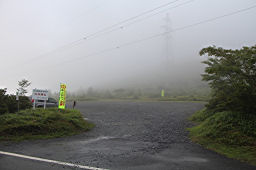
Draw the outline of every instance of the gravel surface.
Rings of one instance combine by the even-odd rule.
[[[209,169],[207,170],[226,169],[235,170],[246,169],[256,169],[256,167],[250,166],[235,160],[230,159],[203,148],[199,145],[193,143],[189,140],[186,128],[191,126],[187,118],[195,112],[203,107],[203,103],[173,102],[124,102],[78,102],[77,107],[83,114],[86,119],[95,123],[96,127],[91,131],[75,136],[55,139],[19,142],[20,143],[0,143],[0,150],[49,159],[96,167],[114,169],[152,170],[155,169],[191,170]],[[79,169],[62,166],[0,155],[0,169],[5,169],[9,170],[18,169],[56,169]]]

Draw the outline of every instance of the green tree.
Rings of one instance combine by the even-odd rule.
[[[17,106],[18,104],[16,100],[16,95],[7,95],[6,92],[7,89],[0,89],[0,114],[10,113],[14,113],[18,111]],[[29,98],[30,97],[24,96],[20,96],[19,98],[20,106],[20,110],[28,109],[32,107],[32,104]]]
[[[6,103],[7,99],[6,93],[6,89],[0,89],[0,114],[3,114],[8,112],[8,107]]]
[[[32,83],[25,79],[20,80],[22,81],[18,81],[19,88],[17,89],[20,95],[23,96],[27,93],[27,89],[26,88],[31,85],[31,84]]]
[[[207,65],[205,69],[205,74],[202,75],[203,80],[208,82],[212,90],[212,96],[209,102],[206,106],[208,110],[210,110],[214,112],[227,110],[255,114],[256,112],[256,45],[251,47],[244,47],[238,50],[218,48],[214,46],[212,47],[204,48],[200,51],[200,55],[205,55],[206,53],[209,57],[208,60],[202,62]]]

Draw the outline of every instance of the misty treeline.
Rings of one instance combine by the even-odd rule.
[[[203,83],[199,80],[200,81],[184,81],[180,82],[172,83],[162,86],[160,85],[156,87],[150,87],[150,86],[142,88],[135,88],[137,87],[129,88],[125,88],[103,89],[99,89],[91,87],[87,88],[81,88],[77,91],[71,92],[67,90],[67,100],[86,100],[109,99],[133,99],[137,100],[144,99],[151,99],[168,100],[181,101],[179,100],[194,101],[204,101],[208,100],[209,96],[209,88],[207,84]],[[58,91],[53,93],[53,92],[49,91],[49,96],[53,97],[58,99],[59,95]],[[165,96],[161,98],[161,91],[163,88],[165,92]]]
[[[204,81],[208,82],[211,89],[211,97],[208,104],[206,106],[208,110],[214,113],[224,111],[228,111],[244,113],[249,114],[256,114],[256,45],[251,47],[244,47],[241,49],[237,50],[218,48],[214,46],[212,47],[205,48],[200,51],[200,55],[205,55],[206,53],[209,57],[207,61],[202,62],[208,66],[205,69],[205,74],[202,75]]]

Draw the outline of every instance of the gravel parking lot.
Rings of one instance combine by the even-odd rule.
[[[123,101],[121,102],[78,102],[77,107],[89,121],[95,122],[96,126],[92,131],[75,136],[55,139],[6,143],[6,142],[0,144],[0,150],[3,151],[22,154],[31,156],[89,166],[111,169],[143,169],[147,170],[154,169],[174,169],[190,169],[206,169],[210,170],[223,169],[237,170],[244,169],[256,169],[256,167],[250,166],[235,160],[230,159],[208,150],[204,149],[200,145],[192,143],[188,137],[188,133],[185,129],[192,124],[186,119],[196,111],[203,108],[204,103],[174,102],[131,102]],[[0,169],[9,169],[7,170],[20,169],[80,169],[77,167],[72,167],[30,160],[3,155],[0,155]]]

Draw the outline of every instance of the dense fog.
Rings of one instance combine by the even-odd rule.
[[[212,1],[198,0],[178,0],[174,1],[162,0],[129,0],[109,1],[99,0],[58,0],[54,1],[46,0],[35,1],[31,0],[0,0],[0,56],[1,60],[0,83],[0,88],[6,87],[9,93],[15,93],[18,81],[24,78],[32,82],[29,92],[34,88],[49,89],[52,93],[58,92],[60,83],[66,83],[69,93],[78,94],[92,89],[106,93],[109,91],[113,92],[119,89],[128,89],[139,92],[139,91],[157,93],[161,88],[174,93],[178,91],[182,95],[181,90],[186,95],[192,91],[202,90],[199,94],[207,92],[207,85],[201,81],[200,74],[204,71],[204,66],[201,62],[208,56],[199,56],[199,52],[202,48],[213,45],[234,49],[254,45],[256,38],[256,17],[255,2],[251,0],[223,0]]]

